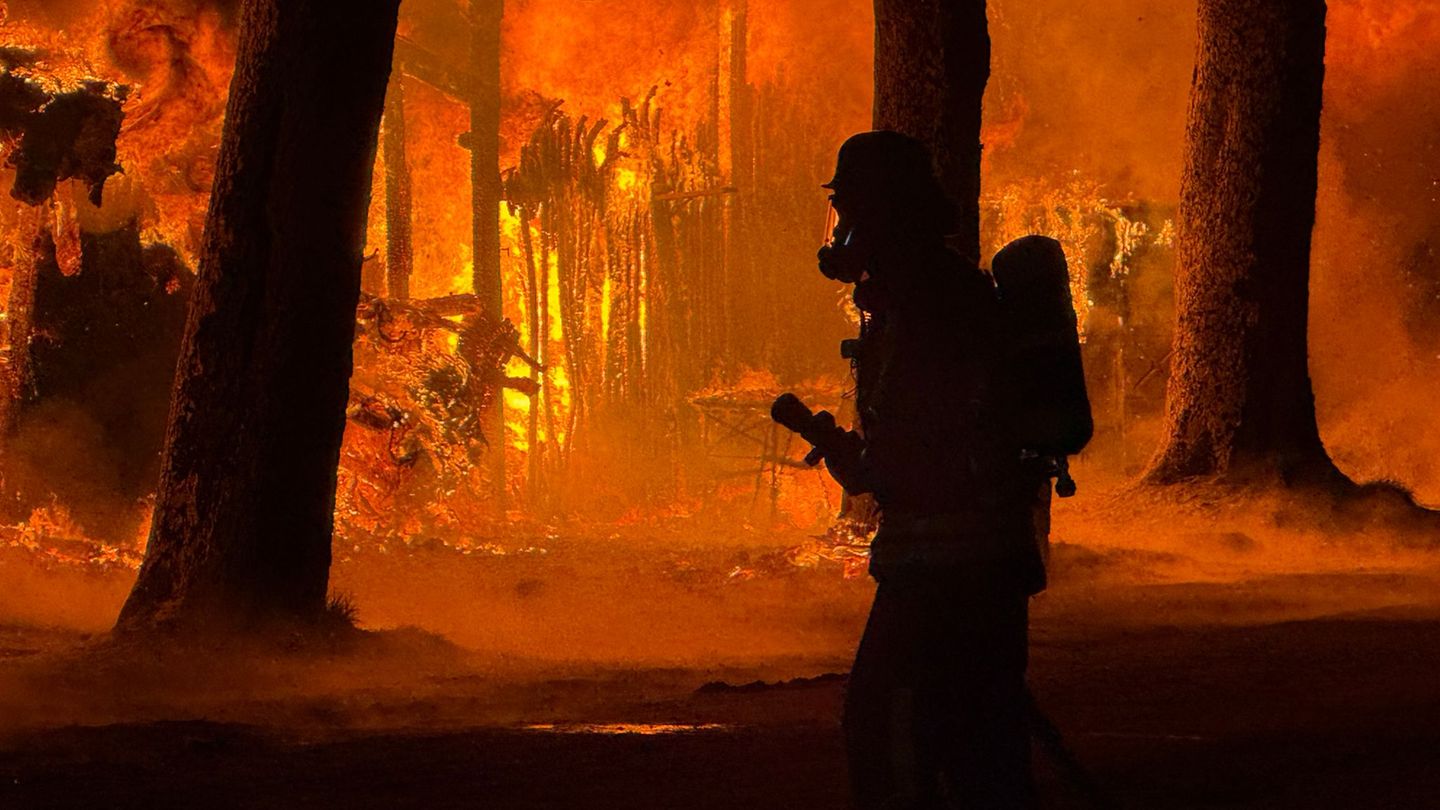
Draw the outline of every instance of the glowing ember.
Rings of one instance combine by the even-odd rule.
[[[615,736],[635,735],[646,736],[685,734],[715,731],[727,731],[732,729],[730,725],[714,723],[687,724],[643,723],[614,723],[598,724],[582,723],[580,724],[534,724],[523,726],[523,730],[556,734],[585,734]]]

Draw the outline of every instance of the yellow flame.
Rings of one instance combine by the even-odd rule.
[[[607,346],[609,342],[611,311],[611,306],[613,291],[612,279],[606,276],[602,285],[600,306],[601,346]]]

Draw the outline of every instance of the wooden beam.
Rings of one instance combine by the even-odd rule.
[[[425,83],[455,99],[468,103],[480,94],[483,84],[479,76],[473,71],[449,61],[444,57],[420,46],[412,41],[402,37],[397,39],[395,49],[395,66],[398,71]]]
[[[441,297],[415,300],[411,302],[413,306],[438,316],[464,316],[473,315],[481,311],[481,306],[476,296],[471,293],[461,293]]]
[[[476,79],[465,97],[471,105],[469,147],[471,156],[473,288],[480,301],[482,313],[498,323],[504,319],[499,220],[502,188],[499,167],[500,115],[500,40],[505,0],[469,0],[469,15],[471,22],[471,70]],[[490,462],[493,497],[498,515],[504,517],[507,497],[504,412],[503,396],[496,396],[483,432],[491,443]]]
[[[385,180],[386,250],[386,270],[387,292],[390,298],[403,301],[409,299],[410,280],[413,270],[412,217],[412,182],[407,159],[405,109],[403,76],[393,74],[388,89],[382,126]]]

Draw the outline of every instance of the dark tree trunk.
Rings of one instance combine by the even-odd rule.
[[[351,350],[372,173],[400,0],[335,3],[324,0],[248,0],[244,3],[237,61],[195,290],[192,296],[170,409],[163,464],[146,560],[120,618],[120,628],[310,617],[323,612],[327,588],[336,475],[352,359]]]
[[[1324,60],[1326,6],[1324,0],[1200,0],[1198,48],[1187,128],[1186,163],[1181,195],[1175,289],[1177,318],[1164,441],[1147,474],[1150,481],[1165,482],[1200,476],[1242,481],[1277,475],[1285,482],[1302,478],[1329,479],[1336,475],[1318,435],[1307,359],[1307,327],[1310,244],[1314,221]]]
[[[499,166],[501,89],[500,84],[500,55],[504,0],[471,0],[469,7],[472,29],[472,67],[477,78],[476,96],[470,100],[471,122],[468,144],[471,149],[473,285],[485,315],[498,323],[503,317],[503,285],[500,258],[499,214],[502,190]],[[507,492],[503,396],[498,390],[483,425],[496,510],[501,517],[505,515]]]
[[[920,139],[931,150],[942,185],[956,204],[958,217],[950,244],[969,261],[978,264],[980,255],[979,214],[982,145],[980,138],[983,98],[990,71],[990,42],[986,0],[874,0],[875,38],[873,127],[898,131]],[[846,496],[842,500],[840,517],[865,532],[873,527],[878,513],[871,495]]]
[[[393,79],[388,90],[383,121],[385,186],[386,238],[386,289],[389,297],[401,301],[408,300],[413,264],[412,182],[407,159],[406,118],[403,77],[397,74]]]
[[[931,147],[942,183],[960,208],[953,246],[972,261],[978,261],[982,101],[990,70],[990,44],[985,0],[874,0],[876,24],[874,126],[878,129],[892,129],[918,138]]]
[[[0,324],[0,374],[0,448],[4,447],[18,420],[22,404],[30,397],[34,385],[31,346],[34,330],[34,305],[41,242],[44,235],[44,218],[46,211],[36,206],[19,205],[15,225],[18,231],[11,268],[11,285],[4,324]]]

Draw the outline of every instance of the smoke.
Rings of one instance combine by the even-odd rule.
[[[1440,11],[1419,2],[1356,1],[1331,8],[1329,62],[1312,301],[1312,365],[1322,429],[1332,452],[1347,470],[1361,479],[1392,478],[1417,489],[1423,501],[1440,501],[1440,435],[1430,427],[1423,380],[1440,368],[1440,262],[1436,256],[1440,211],[1440,101],[1430,89],[1440,64]],[[1101,0],[1087,4],[990,0],[994,69],[986,101],[986,193],[1027,181],[1058,189],[1082,178],[1108,200],[1144,202],[1162,218],[1178,199],[1194,44],[1195,2],[1157,4],[1150,0]],[[149,220],[168,224],[162,238],[192,257],[208,190],[233,51],[236,0],[10,0],[10,16],[105,36],[104,55],[119,77],[147,89],[129,111],[120,160],[143,188]],[[507,110],[518,110],[526,93],[564,99],[572,114],[607,115],[620,95],[638,97],[655,84],[669,124],[683,128],[708,116],[718,37],[716,4],[658,0],[511,0],[506,7],[503,68]],[[867,0],[759,0],[749,3],[749,72],[751,83],[815,95],[818,110],[802,135],[834,140],[868,126],[873,16]],[[454,61],[469,48],[458,0],[406,0],[406,35]],[[413,128],[435,130],[426,142],[447,143],[444,177],[464,176],[466,155],[452,141],[468,125],[458,104],[445,115],[417,116]],[[1131,304],[1149,313],[1168,307],[1168,254],[1156,250]],[[416,86],[410,102],[430,112],[443,106],[425,104],[427,89]],[[425,152],[412,152],[417,178],[428,176]],[[417,197],[417,213],[429,214],[423,194]]]
[[[847,135],[869,128],[873,95],[874,20],[873,4],[867,0],[775,0],[750,5],[749,16],[748,73],[753,84],[788,83],[802,92],[814,93],[828,118],[819,125],[837,138],[836,146]]]
[[[502,82],[507,99],[527,92],[565,101],[573,114],[602,115],[623,96],[642,97],[651,86],[660,86],[659,101],[675,123],[699,121],[706,113],[717,38],[703,33],[715,24],[705,5],[679,0],[514,0],[506,4],[503,32]]]
[[[1440,124],[1440,100],[1433,92],[1440,72],[1440,8],[1422,2],[1371,2],[1331,4],[1319,201],[1312,283],[1312,362],[1323,437],[1343,468],[1361,479],[1391,478],[1414,488],[1421,501],[1440,506],[1440,434],[1434,423],[1434,380],[1440,372]]]
[[[1440,432],[1435,431],[1426,389],[1440,370],[1440,103],[1433,90],[1440,68],[1440,8],[1422,2],[1331,3],[1318,205],[1312,264],[1311,366],[1323,439],[1343,469],[1360,480],[1389,479],[1414,489],[1422,501],[1440,504]],[[986,194],[1015,183],[1038,180],[1057,188],[1078,177],[1094,183],[1108,200],[1142,200],[1162,210],[1178,202],[1195,34],[1195,2],[1158,4],[1145,0],[1105,0],[1081,5],[990,0],[994,69],[986,100]],[[1163,291],[1170,267],[1150,275],[1146,298]]]
[[[527,94],[563,100],[572,114],[595,117],[612,113],[620,96],[640,97],[654,85],[669,124],[685,130],[709,116],[717,52],[721,45],[718,4],[678,0],[512,0],[506,4],[503,34],[502,80],[508,108],[516,108]],[[833,131],[836,145],[850,132],[868,128],[871,93],[873,10],[868,0],[774,0],[748,3],[747,76],[755,86],[780,83],[817,97],[825,114],[815,125],[827,134]],[[445,37],[424,22],[444,15],[406,11],[417,23],[416,36],[439,42]],[[443,5],[446,0],[426,0],[426,8]]]
[[[987,189],[1037,175],[1059,183],[1076,174],[1101,181],[1110,196],[1155,200],[1178,200],[1186,113],[1194,46],[1195,2],[1157,4],[1150,0],[1110,0],[1081,4],[991,0],[992,75],[985,102]]]

